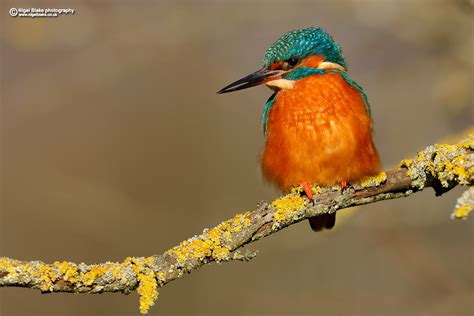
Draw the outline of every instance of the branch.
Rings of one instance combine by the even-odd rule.
[[[433,188],[437,196],[443,194],[457,185],[466,185],[470,188],[459,198],[452,217],[465,218],[474,207],[474,134],[468,138],[455,145],[433,145],[418,153],[417,157],[411,160],[403,160],[397,169],[382,173],[374,177],[367,178],[345,190],[335,186],[328,188],[314,187],[315,205],[301,195],[301,188],[295,189],[289,194],[270,203],[262,202],[254,210],[239,214],[211,229],[205,229],[202,233],[184,241],[160,255],[155,255],[145,258],[130,257],[121,262],[107,262],[100,264],[73,263],[64,261],[47,264],[40,261],[20,261],[4,257],[0,258],[0,286],[26,287],[47,292],[91,293],[120,292],[127,294],[136,289],[140,297],[140,311],[145,314],[158,298],[158,289],[168,283],[209,263],[236,260],[248,261],[257,254],[243,249],[245,245],[272,234],[288,226],[317,215],[335,212],[345,208],[391,199],[405,197],[429,187]]]

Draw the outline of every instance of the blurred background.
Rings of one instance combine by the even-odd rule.
[[[261,67],[264,50],[286,31],[312,26],[325,27],[343,47],[351,77],[363,86],[372,105],[376,143],[386,169],[431,143],[457,140],[456,135],[473,125],[473,24],[474,6],[472,1],[388,0],[328,1],[87,1],[2,1],[0,34],[1,54],[1,183],[0,256],[50,262],[57,260],[93,263],[161,253],[183,240],[240,212],[252,209],[259,200],[271,200],[281,194],[261,178],[258,157],[264,141],[260,124],[261,110],[271,91],[262,87],[225,95],[215,95],[219,88]],[[449,216],[462,189],[458,188],[436,199],[431,189],[406,199],[388,201],[341,212],[335,230],[314,234],[305,221],[252,245],[261,252],[253,261],[208,266],[166,286],[149,315],[474,315],[473,220],[453,221]],[[1,288],[0,293],[0,315],[138,315],[138,295],[79,295],[61,294],[42,295],[29,289]],[[76,14],[51,18],[13,18],[8,15],[10,7],[73,8]]]

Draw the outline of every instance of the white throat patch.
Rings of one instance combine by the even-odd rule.
[[[282,79],[277,79],[265,83],[266,86],[273,90],[278,90],[289,89],[293,89],[295,82],[294,80]]]

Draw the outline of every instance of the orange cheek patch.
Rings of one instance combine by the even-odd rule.
[[[282,60],[281,62],[277,62],[271,65],[270,69],[273,70],[278,70],[282,69],[284,63]]]
[[[296,68],[301,67],[314,68],[318,68],[319,64],[324,61],[324,57],[319,55],[313,55],[304,59],[298,64]]]

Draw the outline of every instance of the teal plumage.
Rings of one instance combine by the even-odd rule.
[[[287,73],[282,76],[284,79],[293,80],[297,80],[306,77],[310,75],[319,74],[323,74],[327,72],[323,69],[309,68],[303,66],[301,67],[296,68],[292,71]]]
[[[346,73],[339,71],[338,71],[345,80],[352,86],[358,90],[361,95],[364,102],[365,108],[369,116],[371,116],[371,112],[370,105],[368,99],[368,97],[361,86],[356,82],[349,77]]]
[[[303,59],[311,55],[321,55],[325,57],[325,61],[336,63],[347,69],[346,63],[340,47],[324,29],[311,27],[309,28],[287,32],[270,47],[266,50],[263,63],[265,68],[271,66],[275,61],[286,60],[293,56],[298,56]]]
[[[268,115],[273,104],[277,93],[276,92],[272,94],[265,104],[263,108],[261,119],[263,129],[263,133],[266,134],[266,130],[268,119]]]

